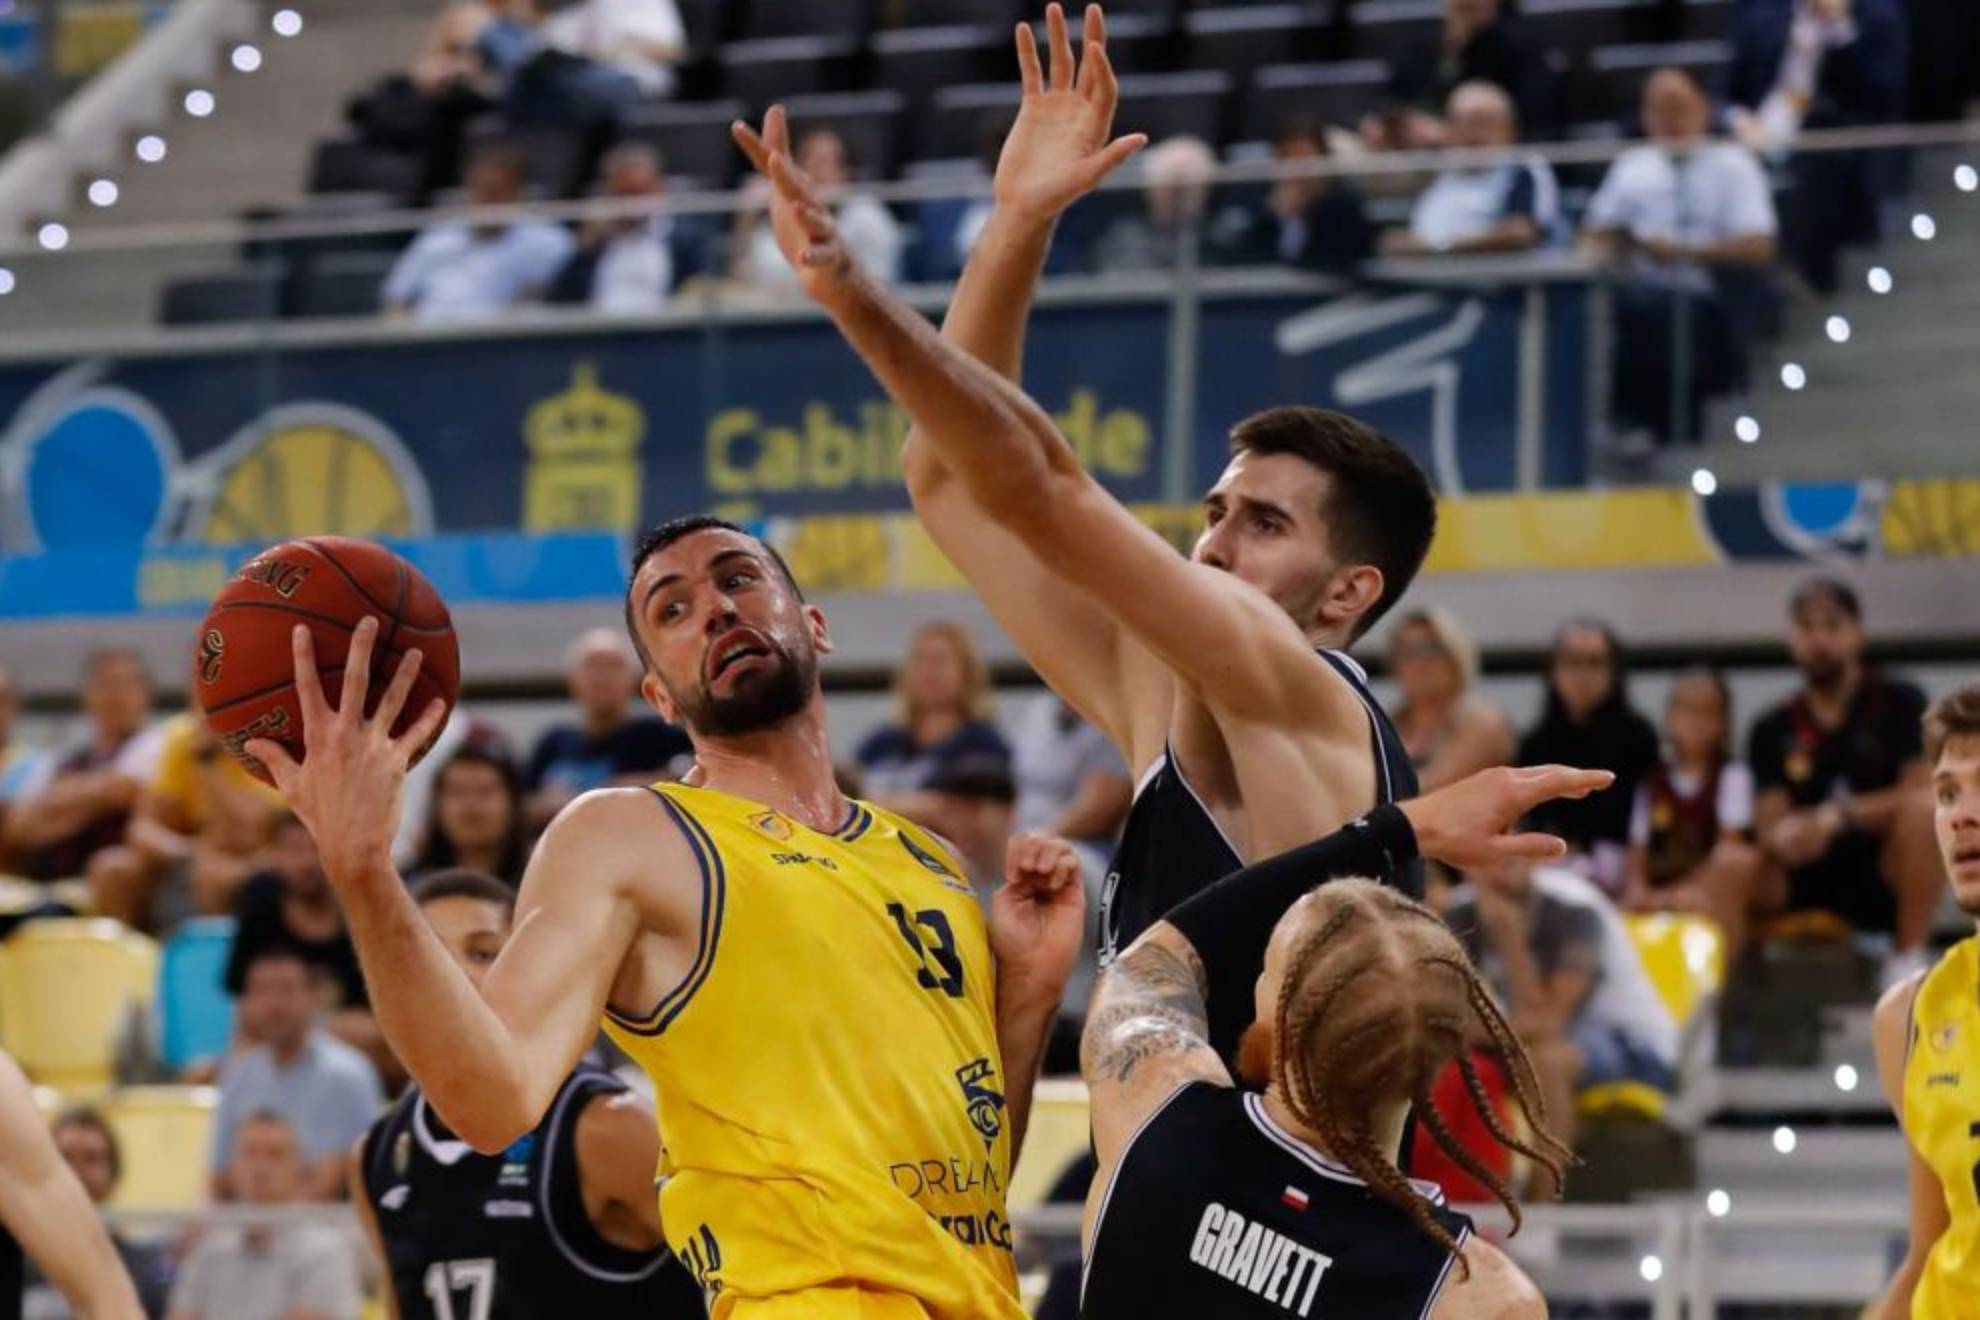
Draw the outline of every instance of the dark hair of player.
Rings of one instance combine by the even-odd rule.
[[[1291,406],[1269,409],[1242,420],[1229,433],[1233,453],[1290,454],[1312,465],[1332,478],[1321,511],[1329,529],[1333,552],[1343,564],[1371,564],[1383,574],[1383,592],[1355,624],[1354,637],[1362,635],[1401,598],[1420,568],[1432,543],[1437,519],[1436,499],[1422,470],[1396,442],[1346,414],[1312,407]]]

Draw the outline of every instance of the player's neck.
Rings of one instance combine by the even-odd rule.
[[[821,699],[815,700],[801,712],[772,729],[730,737],[695,736],[696,760],[703,770],[705,787],[759,802],[815,828],[829,831],[841,825],[847,813],[847,801],[837,784]]]
[[[1351,643],[1354,620],[1335,624],[1315,623],[1302,630],[1311,647],[1316,650],[1347,651]]]
[[[1297,1120],[1274,1082],[1264,1093],[1263,1103],[1268,1114],[1278,1126],[1332,1162],[1346,1167],[1346,1162],[1332,1150],[1318,1133]],[[1395,1152],[1399,1149],[1408,1112],[1408,1104],[1401,1102],[1379,1108],[1374,1116],[1370,1134],[1376,1147],[1393,1164]]]
[[[1820,721],[1832,725],[1840,723],[1861,685],[1863,672],[1861,664],[1855,664],[1847,667],[1836,683],[1826,688],[1818,688],[1811,684],[1805,688],[1810,708]]]

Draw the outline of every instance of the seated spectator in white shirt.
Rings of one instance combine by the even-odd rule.
[[[686,55],[686,33],[675,0],[580,0],[546,16],[539,32],[549,47],[605,64],[626,74],[647,98],[671,96],[676,83],[673,66]]]
[[[837,132],[825,127],[804,132],[797,140],[794,160],[833,201],[838,231],[862,266],[884,282],[898,282],[905,239],[901,226],[884,204],[868,195],[852,189],[854,163],[849,147]],[[795,296],[799,290],[797,277],[782,256],[762,208],[743,211],[738,216],[736,279],[757,289]],[[751,180],[754,191],[767,196],[767,182],[758,177]]]
[[[1532,1056],[1551,1127],[1571,1145],[1576,1093],[1606,1083],[1635,1082],[1668,1092],[1675,1090],[1679,1034],[1614,906],[1589,880],[1567,868],[1508,863],[1471,874],[1470,883],[1455,892],[1446,920],[1507,1010],[1508,1017]]]
[[[357,1320],[363,1300],[357,1260],[348,1237],[334,1225],[285,1222],[277,1215],[269,1223],[206,1229],[183,1262],[170,1298],[169,1320]],[[230,1180],[244,1205],[284,1207],[307,1198],[308,1173],[298,1132],[282,1115],[267,1110],[245,1114],[225,1145]]]
[[[1141,160],[1141,207],[1120,216],[1104,230],[1095,247],[1095,262],[1101,273],[1141,273],[1173,270],[1177,265],[1189,229],[1201,227],[1210,198],[1211,182],[1217,167],[1216,155],[1209,145],[1194,136],[1180,135],[1166,139],[1149,149]]]
[[[556,281],[552,301],[584,303],[603,314],[624,315],[652,312],[663,307],[679,278],[675,250],[677,221],[662,209],[667,186],[662,158],[657,149],[643,143],[625,143],[609,151],[600,163],[601,195],[623,203],[644,199],[651,205],[641,212],[586,220],[579,230],[575,251]]]
[[[1513,99],[1502,87],[1484,82],[1463,83],[1452,93],[1448,105],[1449,147],[1472,150],[1504,149],[1505,159],[1481,166],[1444,170],[1414,204],[1409,227],[1387,230],[1380,241],[1383,255],[1398,256],[1444,253],[1516,252],[1548,244],[1560,224],[1561,213],[1558,189],[1551,167],[1538,157],[1513,151],[1518,141],[1518,121]]]
[[[318,1025],[324,997],[315,972],[298,949],[273,945],[255,954],[246,969],[237,1005],[240,1032],[254,1044],[231,1057],[221,1070],[213,1144],[213,1195],[219,1201],[244,1196],[226,1164],[247,1117],[265,1111],[278,1115],[293,1127],[304,1164],[300,1199],[337,1200],[344,1192],[342,1160],[351,1143],[370,1126],[384,1102],[378,1073],[369,1059]]]
[[[566,229],[525,215],[504,222],[474,223],[462,220],[444,221],[424,229],[400,257],[385,281],[382,297],[389,315],[412,315],[422,321],[452,321],[490,318],[539,295],[550,283],[569,256],[575,243]],[[522,200],[525,176],[523,157],[514,148],[495,143],[478,149],[467,169],[466,186],[470,204],[479,207],[511,206]]]
[[[1667,67],[1654,73],[1645,88],[1641,119],[1650,144],[1629,149],[1616,159],[1587,209],[1583,247],[1598,258],[1627,263],[1632,285],[1617,301],[1613,408],[1622,427],[1644,427],[1660,438],[1672,436],[1673,316],[1680,296],[1689,299],[1692,399],[1683,434],[1696,435],[1696,410],[1704,400],[1744,385],[1745,333],[1756,285],[1775,260],[1779,226],[1768,177],[1751,149],[1734,141],[1710,139],[1711,105],[1703,90],[1682,70]]]

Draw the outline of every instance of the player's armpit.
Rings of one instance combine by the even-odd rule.
[[[595,1036],[608,998],[630,979],[629,993],[665,995],[668,975],[684,971],[692,952],[673,958],[699,922],[700,891],[695,860],[661,803],[645,789],[604,789],[580,797],[555,818],[532,855],[517,901],[514,932],[484,980],[481,994],[503,1031],[495,1039],[511,1056],[507,1077],[483,1076],[496,1070],[467,1064],[461,1077],[440,1066],[430,1069],[452,1085],[445,1099],[424,1070],[412,1069],[435,1108],[464,1139],[486,1153],[499,1150],[534,1126]],[[510,1093],[490,1093],[489,1080],[500,1081]]]
[[[577,1123],[576,1146],[581,1188],[586,1211],[599,1235],[612,1245],[635,1251],[649,1251],[664,1245],[665,1239],[655,1182],[661,1152],[654,1112],[644,1099],[630,1091],[597,1095],[584,1106]]]
[[[1118,1160],[1132,1135],[1177,1087],[1194,1080],[1228,1087],[1232,1079],[1209,1042],[1205,977],[1202,963],[1185,937],[1166,923],[1157,923],[1103,973],[1095,985],[1081,1047],[1082,1072],[1089,1090],[1095,1153],[1103,1172]]]

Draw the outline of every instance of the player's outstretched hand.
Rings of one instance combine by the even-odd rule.
[[[310,630],[302,625],[293,630],[294,681],[303,721],[304,758],[298,763],[280,743],[252,739],[243,749],[266,765],[283,796],[314,837],[327,874],[333,880],[355,876],[381,862],[388,866],[399,817],[405,775],[412,760],[437,733],[446,716],[446,704],[435,698],[404,733],[394,738],[390,732],[408,698],[423,659],[421,650],[408,649],[370,715],[365,714],[372,654],[380,623],[369,615],[354,630],[344,666],[338,706],[330,707],[321,683]]]
[[[1020,111],[1000,153],[994,185],[997,204],[1039,221],[1051,221],[1147,143],[1146,134],[1131,134],[1109,141],[1118,100],[1118,84],[1106,50],[1106,26],[1100,5],[1090,3],[1085,10],[1081,50],[1076,60],[1063,7],[1055,2],[1045,10],[1049,59],[1042,67],[1032,26],[1020,23],[1015,37],[1023,91]]]
[[[856,264],[850,249],[838,231],[830,206],[815,182],[793,160],[786,112],[780,104],[768,109],[760,134],[739,119],[732,124],[732,136],[758,171],[771,184],[769,209],[775,241],[809,297],[817,300],[853,273]]]
[[[1553,799],[1582,798],[1614,783],[1612,772],[1546,765],[1523,768],[1498,767],[1481,771],[1444,788],[1398,805],[1416,832],[1420,854],[1458,868],[1482,867],[1505,861],[1545,861],[1564,855],[1567,845],[1558,837],[1544,833],[1506,833],[1533,809]]]
[[[1023,968],[1025,981],[1049,987],[1054,998],[1076,962],[1084,936],[1085,896],[1079,859],[1071,845],[1056,836],[1026,832],[1013,837],[1006,848],[1005,883],[992,897],[989,930],[992,949],[1003,972]]]

